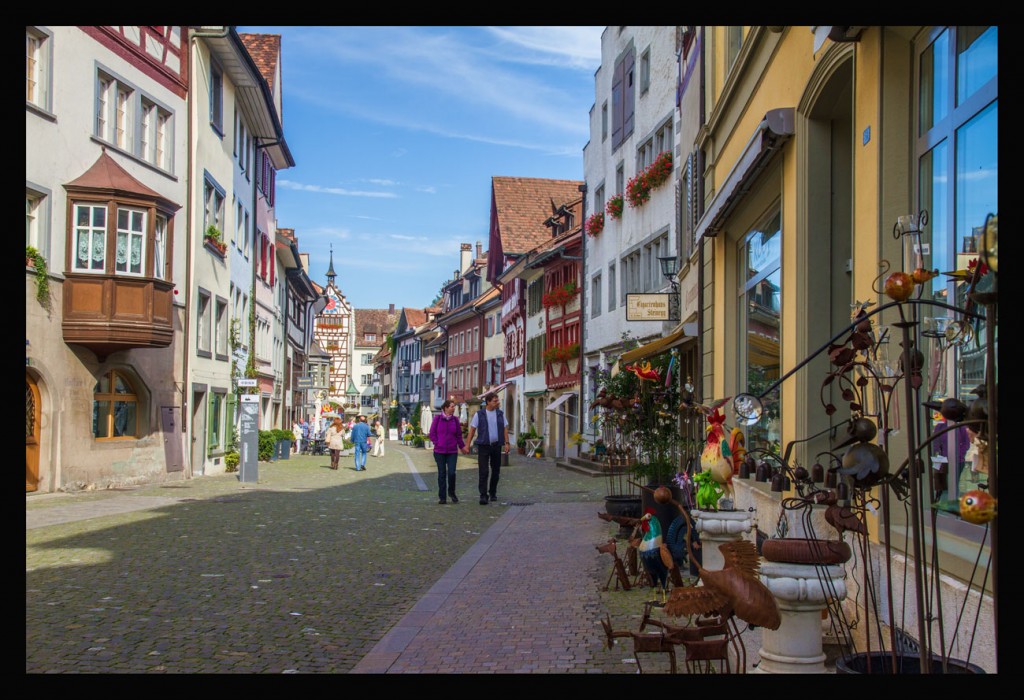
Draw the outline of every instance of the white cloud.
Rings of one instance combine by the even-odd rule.
[[[401,184],[393,180],[388,179],[376,178],[371,178],[366,181],[370,183],[381,186],[395,186]]]
[[[437,194],[437,188],[433,186],[416,186],[414,191],[421,192],[431,194]]]
[[[314,192],[332,194],[346,196],[376,198],[396,198],[399,196],[392,192],[376,192],[352,190],[334,187],[327,187],[319,185],[304,184],[284,179],[279,179],[276,184],[280,187],[293,190]]]
[[[594,70],[600,62],[600,29],[584,28],[516,28],[492,29],[390,27],[366,29],[310,28],[298,33],[303,50],[331,56],[348,67],[359,65],[373,82],[390,84],[403,91],[427,90],[432,97],[442,95],[456,110],[459,103],[584,138],[589,130],[585,119],[577,111],[563,84],[521,69],[524,64],[576,66],[594,56],[589,67]],[[333,92],[340,96],[338,108],[350,112],[356,102],[348,92]],[[319,83],[305,90],[306,96],[332,94]],[[480,135],[475,140],[518,145],[506,140]],[[383,108],[379,114],[363,116],[383,121],[387,111]],[[585,50],[587,32],[593,36],[593,49]],[[499,44],[481,42],[495,37],[502,39]],[[541,61],[536,58],[538,48],[546,50]],[[290,49],[298,48],[294,37],[290,37]],[[289,96],[295,96],[296,85],[292,83]]]
[[[489,32],[503,41],[525,49],[522,53],[507,51],[507,46],[503,47],[501,57],[506,60],[530,64],[563,66],[586,70],[593,72],[599,67],[601,59],[601,37],[604,27],[487,27]]]

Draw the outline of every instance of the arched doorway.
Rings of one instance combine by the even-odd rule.
[[[26,492],[33,492],[38,489],[39,477],[39,459],[41,439],[40,433],[41,425],[41,395],[36,380],[30,373],[26,372]]]

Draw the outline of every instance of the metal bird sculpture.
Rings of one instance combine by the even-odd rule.
[[[824,517],[827,522],[837,529],[841,538],[845,531],[850,531],[867,536],[867,528],[864,522],[850,508],[833,504],[828,506],[825,510]]]
[[[954,398],[946,398],[940,402],[936,401],[932,401],[924,402],[922,405],[934,411],[939,412],[942,417],[948,421],[959,423],[966,418],[968,411],[968,407],[961,400]]]
[[[630,365],[625,365],[625,369],[632,372],[642,381],[653,381],[658,382],[662,379],[660,373],[656,370],[651,368],[650,362],[646,361],[642,363],[638,363]]]
[[[723,487],[729,497],[733,497],[732,478],[734,471],[738,474],[738,464],[734,464],[732,449],[729,442],[724,426],[725,416],[716,408],[713,414],[708,418],[707,436],[706,443],[701,455],[701,471],[709,472],[714,480]]]
[[[654,514],[654,509],[648,508],[641,520],[641,528],[644,534],[639,547],[639,553],[642,564],[650,577],[652,583],[658,590],[661,602],[664,603],[669,569],[663,560],[661,550],[663,542],[661,525],[659,520]]]
[[[693,552],[691,539],[687,536],[687,545],[692,562],[696,565],[702,586],[696,587],[676,587],[670,594],[665,609],[666,614],[674,616],[703,615],[731,608],[736,616],[749,624],[775,630],[781,625],[781,615],[774,597],[769,590],[759,579],[759,558],[754,544],[747,541],[728,542],[718,546],[724,558],[723,569],[719,571],[707,570],[700,565]],[[665,489],[666,494],[660,494],[664,502],[672,502],[687,521],[692,531],[693,525],[689,515],[679,502]]]

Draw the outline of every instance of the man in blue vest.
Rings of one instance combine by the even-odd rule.
[[[366,417],[362,415],[359,415],[356,422],[352,428],[350,438],[354,444],[355,464],[355,471],[364,471],[365,469],[369,447],[367,442],[370,432]]]
[[[480,504],[484,505],[497,500],[496,489],[499,478],[502,451],[507,454],[510,448],[507,424],[502,411],[498,408],[499,398],[498,393],[489,393],[484,396],[485,407],[473,415],[463,453],[469,454],[469,444],[477,444],[478,460]],[[488,484],[488,471],[490,472]]]

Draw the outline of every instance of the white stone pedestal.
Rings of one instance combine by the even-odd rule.
[[[695,521],[695,529],[700,533],[702,552],[702,567],[707,570],[722,570],[724,563],[724,559],[719,549],[720,544],[741,540],[744,534],[750,532],[754,526],[753,515],[748,511],[706,511],[695,509],[690,512]]]
[[[825,655],[823,651],[821,613],[828,598],[844,599],[846,595],[845,569],[842,565],[819,567],[811,565],[768,562],[762,560],[760,580],[767,586],[776,599],[781,615],[781,624],[778,630],[762,629],[762,647],[759,651],[760,662],[756,670],[762,673],[824,673]],[[819,579],[819,572],[828,579],[824,587]]]

